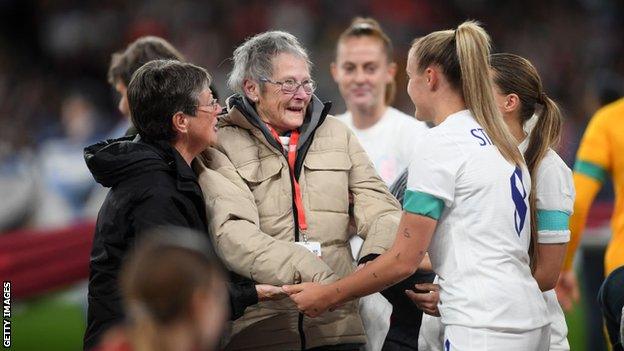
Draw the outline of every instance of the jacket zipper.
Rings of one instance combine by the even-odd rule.
[[[295,174],[295,170],[293,170],[293,175],[289,177],[290,181],[291,189],[291,197],[293,210],[293,217],[295,233],[295,242],[299,242],[300,231],[297,214],[298,210],[297,205],[295,201],[295,191],[293,178],[298,175]],[[306,340],[305,333],[303,327],[303,320],[304,316],[301,312],[298,315],[298,330],[300,338],[301,348],[302,351],[306,350]],[[319,128],[322,123],[324,119],[321,119],[318,125],[315,126],[314,131]],[[276,141],[276,146],[277,144],[279,150],[283,150],[283,146]],[[281,153],[285,158],[287,164],[289,168],[287,154],[286,156],[283,151]],[[323,113],[330,107],[323,105]],[[271,139],[267,138],[267,141],[271,144]]]
[[[295,163],[295,169],[293,170],[293,174],[290,178],[291,184],[291,189],[293,208],[294,209],[293,214],[295,226],[295,242],[299,241],[299,226],[297,213],[298,213],[297,205],[294,198],[295,194],[294,183],[293,178],[299,176],[296,172],[296,161]],[[298,330],[300,337],[301,349],[302,351],[306,350],[306,338],[303,326],[304,315],[301,313],[299,313],[298,318]],[[316,125],[312,134],[313,135],[320,126],[324,120],[321,120],[318,125]],[[297,158],[299,158],[300,154],[297,154]],[[307,154],[307,148],[306,150],[305,154]],[[288,164],[288,159],[286,159],[286,160]],[[326,108],[324,105],[324,110]]]
[[[289,177],[290,181],[291,189],[291,196],[292,206],[294,210],[293,215],[295,234],[295,242],[299,242],[299,225],[297,215],[298,211],[294,196],[295,192],[293,177],[295,176],[293,171],[293,176]],[[306,340],[305,333],[303,327],[303,319],[304,315],[299,311],[298,318],[298,330],[300,338],[301,349],[302,351],[306,349]],[[286,159],[287,164],[289,159]]]
[[[304,315],[301,313],[299,313],[298,320],[298,330],[300,335],[301,349],[302,351],[306,349],[306,339],[305,334],[303,328],[303,321]]]

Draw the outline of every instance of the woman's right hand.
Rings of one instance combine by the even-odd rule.
[[[411,290],[405,290],[406,295],[408,296],[415,305],[425,313],[432,316],[439,317],[440,315],[438,308],[439,298],[439,285],[432,283],[425,283],[421,284],[415,284],[415,289],[423,291],[429,291],[422,293],[417,293]]]

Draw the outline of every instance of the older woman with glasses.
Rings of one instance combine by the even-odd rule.
[[[314,95],[315,85],[310,74],[310,62],[306,52],[292,35],[284,32],[272,31],[253,36],[234,51],[234,66],[229,78],[229,87],[237,93],[227,100],[228,112],[218,123],[219,144],[203,153],[204,169],[196,169],[209,208],[213,209],[211,227],[217,249],[229,269],[254,280],[273,285],[307,282],[329,283],[352,272],[354,268],[349,245],[349,213],[353,214],[359,235],[365,240],[361,253],[361,263],[386,251],[393,241],[400,215],[400,207],[376,172],[371,162],[353,134],[346,126],[328,114],[331,104],[322,102]],[[366,340],[356,302],[350,302],[316,319],[311,319],[301,314],[289,299],[250,306],[242,318],[234,322],[226,349],[281,350],[303,349],[310,350],[357,350]],[[218,171],[232,182],[223,183],[212,177],[210,169]],[[353,194],[353,208],[350,209],[349,195]]]

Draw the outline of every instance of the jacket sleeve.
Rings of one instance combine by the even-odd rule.
[[[258,303],[258,295],[253,281],[248,279],[242,278],[244,279],[232,279],[227,285],[230,302],[230,320],[235,320],[242,317],[247,307]]]
[[[364,239],[364,243],[360,252],[360,258],[373,254],[381,254],[390,248],[394,241],[401,215],[400,204],[390,193],[386,185],[377,174],[371,161],[353,133],[349,129],[348,134],[348,151],[352,166],[349,177],[349,192],[353,194],[354,214],[358,235]]]
[[[191,227],[183,214],[180,211],[181,206],[177,206],[178,199],[177,195],[157,190],[150,191],[150,195],[144,201],[137,205],[132,213],[132,226],[137,236],[145,236],[148,229],[162,225],[175,225],[183,227]],[[246,308],[257,303],[258,299],[254,281],[252,280],[231,274],[231,278],[227,285],[230,305],[230,319],[234,320],[242,316]]]
[[[225,155],[214,149],[208,149],[194,166],[205,198],[210,229],[217,251],[229,270],[260,283],[278,285],[306,282],[330,282],[337,279],[331,268],[306,249],[292,242],[277,240],[261,230],[258,211],[252,193]],[[207,165],[215,169],[210,169]]]

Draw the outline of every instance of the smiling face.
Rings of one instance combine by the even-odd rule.
[[[307,108],[313,95],[305,93],[302,87],[299,87],[295,93],[282,93],[280,84],[264,83],[264,87],[255,98],[257,111],[261,119],[272,126],[279,133],[297,129],[302,125]],[[310,74],[310,70],[305,59],[288,53],[282,53],[277,55],[272,59],[273,67],[273,76],[267,78],[274,82],[282,82],[290,79],[300,83],[311,79]]]
[[[332,75],[349,109],[358,109],[363,110],[378,107],[385,104],[384,99],[387,85],[392,82],[395,72],[395,65],[389,62],[381,39],[369,36],[362,36],[358,37],[349,37],[338,44],[336,62],[331,66]]]

